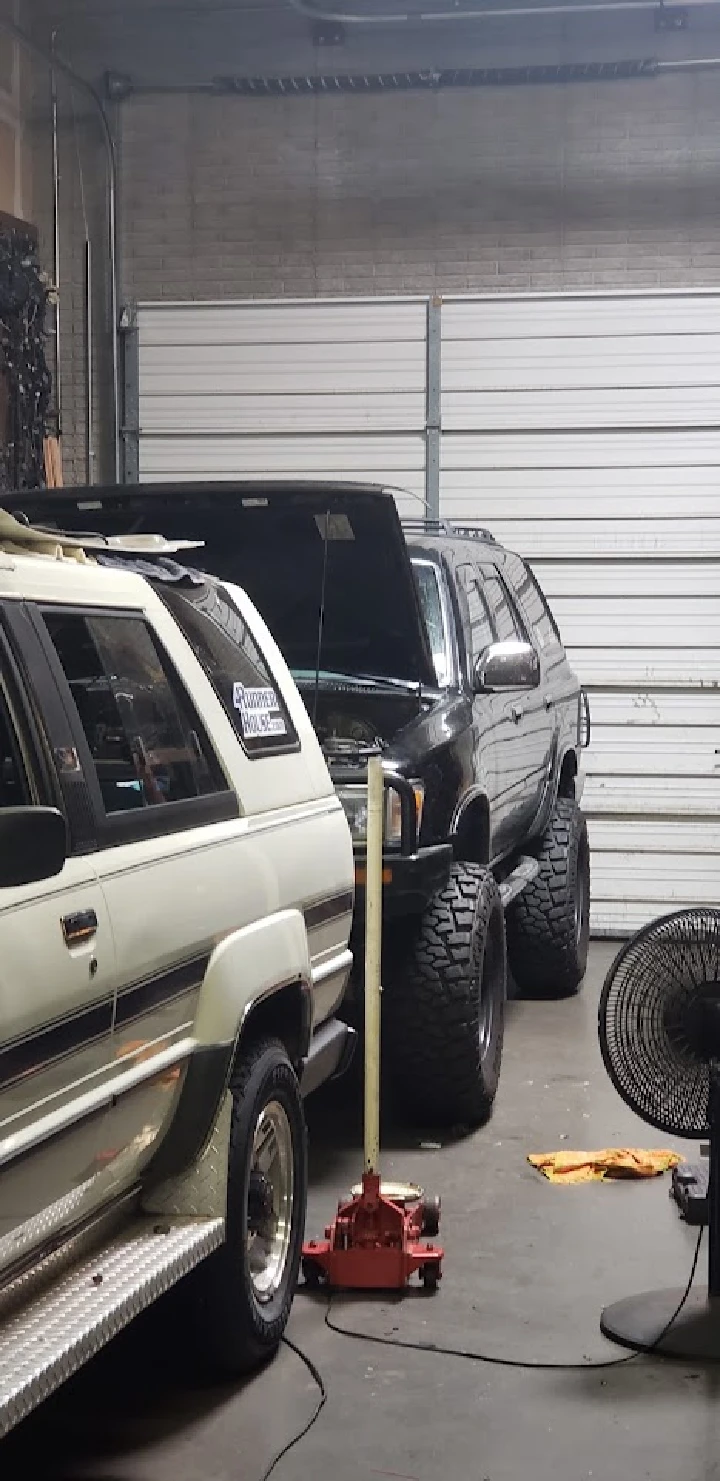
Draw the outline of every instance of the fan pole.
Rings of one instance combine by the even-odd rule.
[[[708,1213],[708,1240],[709,1244],[708,1265],[708,1293],[710,1298],[720,1298],[720,1062],[714,1058],[710,1064],[709,1108],[710,1142]]]

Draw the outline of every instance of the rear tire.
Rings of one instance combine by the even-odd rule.
[[[230,1136],[226,1243],[197,1270],[194,1295],[196,1328],[204,1351],[213,1369],[233,1375],[244,1374],[268,1360],[277,1351],[289,1316],[299,1273],[307,1196],[307,1158],[305,1120],[298,1081],[282,1043],[266,1039],[248,1048],[240,1057],[231,1086],[234,1101]]]
[[[566,997],[576,993],[586,972],[589,938],[590,864],[587,828],[584,816],[575,800],[560,798],[543,837],[538,857],[541,872],[526,888],[508,913],[508,948],[511,970],[519,988],[525,993],[540,996]]]
[[[491,872],[473,863],[453,863],[446,886],[439,890],[417,924],[402,956],[395,956],[394,974],[385,982],[384,1001],[390,1078],[396,1101],[420,1123],[479,1125],[489,1118],[497,1088],[502,1057],[506,987],[506,963],[504,918],[498,887]]]

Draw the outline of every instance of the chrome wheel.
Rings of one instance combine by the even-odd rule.
[[[293,1139],[290,1123],[284,1107],[274,1099],[265,1105],[258,1116],[254,1131],[247,1208],[247,1254],[248,1268],[255,1298],[261,1303],[270,1301],[282,1283],[291,1243],[294,1193]]]

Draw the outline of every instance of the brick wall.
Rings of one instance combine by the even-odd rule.
[[[720,93],[717,76],[682,76],[653,81],[532,89],[273,101],[207,97],[134,100],[124,106],[122,126],[125,289],[134,298],[389,293],[706,285],[720,281]]]
[[[128,299],[537,290],[708,286],[720,283],[720,73],[697,73],[634,82],[421,94],[252,100],[206,95],[134,96],[119,109],[123,296]],[[246,39],[250,19],[237,14],[168,20],[161,8],[138,19],[131,0],[111,20],[88,23],[85,0],[75,0],[76,20],[65,30],[64,47],[90,77],[108,66],[129,71],[138,82],[208,82],[217,72],[356,71],[369,67],[502,63],[720,52],[718,22],[705,16],[688,36],[656,37],[648,17],[584,23],[586,30],[536,28],[520,49],[507,35],[453,37],[351,37],[345,50],[311,51],[300,20],[274,5],[275,30]],[[71,282],[77,290],[80,241],[76,150],[65,124],[65,231]],[[72,338],[67,347],[66,435],[71,474],[79,475],[77,431],[84,371]],[[107,427],[107,380],[99,389],[97,435]],[[98,258],[102,248],[102,219],[97,216]],[[93,189],[102,176],[96,155]]]

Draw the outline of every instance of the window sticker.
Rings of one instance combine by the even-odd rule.
[[[288,734],[276,691],[271,687],[249,687],[237,681],[233,686],[233,705],[239,711],[243,738],[248,738],[268,735],[279,736]]]
[[[315,522],[322,538],[329,542],[336,541],[354,541],[355,537],[351,522],[345,513],[328,513],[324,515],[315,515]]]

